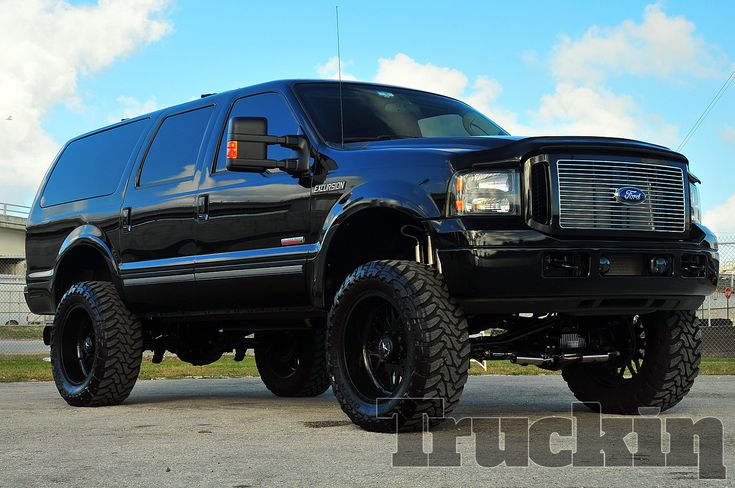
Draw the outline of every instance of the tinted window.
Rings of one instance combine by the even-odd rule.
[[[404,138],[504,135],[508,134],[487,118],[466,104],[447,97],[405,89],[368,85],[342,85],[342,110],[340,111],[340,89],[337,83],[311,83],[296,85],[296,92],[317,128],[326,141],[337,144],[341,141],[340,112],[344,119],[344,142],[352,142]]]
[[[139,185],[143,185],[172,180],[177,180],[190,178],[194,175],[198,154],[213,107],[209,106],[199,109],[167,117],[163,122],[156,135],[147,153],[139,179]]]
[[[41,200],[41,205],[45,207],[73,201],[108,195],[116,190],[125,167],[134,149],[144,130],[148,127],[149,119],[143,119],[134,122],[112,128],[71,142],[60,156],[50,176]]]
[[[282,95],[275,93],[265,93],[240,99],[235,102],[228,118],[250,116],[267,118],[267,135],[280,136],[300,134],[300,128],[285,100]],[[272,159],[286,159],[296,157],[296,153],[292,150],[276,145],[269,145],[267,158]],[[216,171],[226,170],[226,136],[223,135],[217,157]]]

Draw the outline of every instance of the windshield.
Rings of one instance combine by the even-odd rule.
[[[505,131],[471,107],[454,99],[432,94],[405,89],[366,85],[342,84],[342,111],[344,119],[344,143],[419,137],[456,137],[508,135]],[[302,83],[295,86],[295,91],[323,138],[330,143],[339,144],[342,139],[340,124],[340,88],[338,83]]]

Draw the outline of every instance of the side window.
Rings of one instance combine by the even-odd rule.
[[[145,158],[138,182],[139,186],[173,180],[189,179],[194,175],[197,159],[208,122],[214,108],[210,106],[170,116],[165,119],[157,132]]]
[[[228,118],[250,116],[266,118],[268,122],[267,135],[281,136],[300,134],[300,128],[283,96],[277,93],[265,93],[239,99],[233,105]],[[294,151],[280,146],[272,145],[268,147],[268,159],[284,159],[297,157]],[[217,155],[215,171],[226,171],[226,137],[227,123],[224,130]]]
[[[71,142],[60,156],[49,178],[41,198],[41,206],[46,207],[74,201],[108,195],[116,190],[125,168],[141,136],[150,123],[150,119],[141,119],[93,134]]]

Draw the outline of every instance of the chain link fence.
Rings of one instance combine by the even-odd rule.
[[[733,324],[735,317],[735,297],[730,297],[730,293],[735,289],[735,234],[723,234],[719,236],[720,274],[716,292],[705,299],[704,303],[696,313],[702,326],[704,346],[704,356],[709,357],[718,357],[735,358],[735,328]]]
[[[46,354],[49,348],[42,343],[42,334],[43,326],[50,322],[52,317],[33,314],[29,310],[24,298],[25,274],[26,270],[25,261],[22,257],[6,257],[0,257],[0,355],[7,354]]]

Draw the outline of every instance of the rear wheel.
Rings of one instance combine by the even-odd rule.
[[[64,295],[59,304],[51,333],[51,359],[54,379],[61,396],[72,406],[99,406],[119,404],[127,398],[134,386],[138,376],[142,359],[143,345],[141,324],[126,308],[113,285],[106,282],[81,282],[73,285]]]
[[[325,324],[323,320],[313,320],[311,330],[295,331],[263,332],[256,334],[255,360],[261,378],[267,388],[277,396],[288,397],[312,397],[323,393],[330,387],[326,364]]]
[[[441,276],[429,266],[407,261],[376,261],[360,266],[346,280],[336,295],[329,319],[328,340],[328,354],[333,390],[343,410],[356,425],[371,431],[421,430],[424,415],[437,420],[452,411],[458,402],[467,378],[469,363],[469,343],[467,323],[461,310],[450,298]]]
[[[618,359],[609,363],[595,365],[577,364],[563,368],[562,374],[572,392],[581,401],[588,403],[590,407],[596,409],[592,402],[599,402],[603,413],[637,414],[640,407],[653,407],[665,411],[680,402],[689,391],[698,373],[701,356],[701,333],[698,322],[693,311],[676,311],[655,313],[629,318],[610,331],[615,335],[612,339],[621,354]]]

